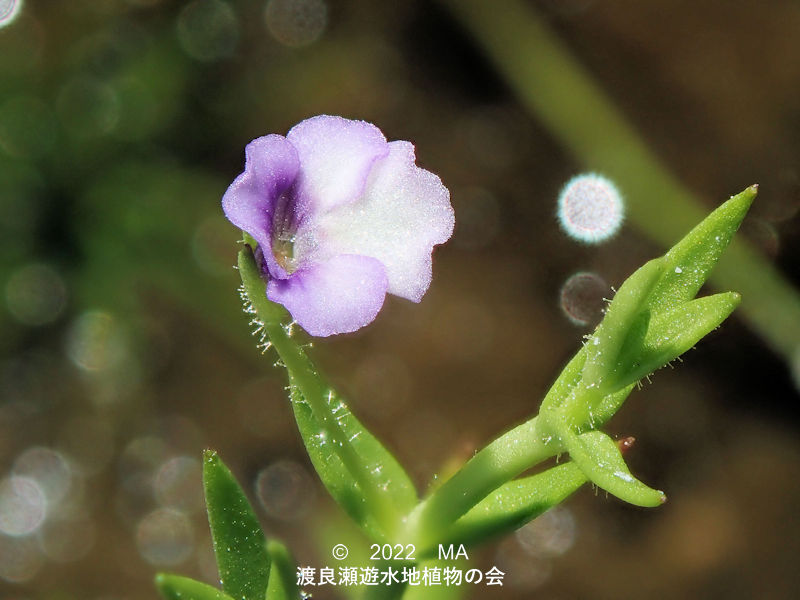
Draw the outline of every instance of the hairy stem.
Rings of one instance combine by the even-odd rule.
[[[238,258],[238,266],[243,285],[248,298],[272,345],[285,365],[291,380],[309,404],[315,416],[327,431],[339,457],[360,488],[365,500],[373,509],[385,532],[391,533],[396,526],[399,516],[386,500],[376,490],[370,479],[365,462],[356,453],[350,444],[326,401],[327,395],[330,391],[303,350],[289,336],[281,323],[274,319],[275,307],[266,297],[262,280],[251,249],[246,247],[240,251]]]

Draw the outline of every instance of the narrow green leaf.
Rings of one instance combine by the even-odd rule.
[[[644,311],[644,304],[663,272],[663,257],[649,261],[628,277],[614,297],[603,320],[587,343],[587,358],[583,373],[583,380],[586,387],[592,386],[612,392],[619,388],[614,389],[614,382],[607,380],[617,363],[620,353],[633,325],[641,323],[637,316]]]
[[[471,544],[515,530],[563,501],[586,482],[586,477],[574,462],[568,462],[535,475],[508,482],[500,487],[473,508],[457,521],[445,538],[447,543],[457,543]]]
[[[300,433],[313,464],[324,484],[334,498],[356,522],[361,527],[374,539],[391,537],[392,532],[386,529],[393,524],[383,522],[369,509],[359,485],[342,459],[341,448],[335,443],[326,424],[316,416],[297,388],[292,384],[292,404]],[[330,389],[323,401],[343,434],[344,442],[363,463],[363,471],[367,473],[368,484],[393,506],[395,524],[416,506],[418,499],[415,487],[405,471],[390,452],[363,426],[334,391]]]
[[[296,582],[296,566],[287,548],[281,543],[271,539],[267,544],[267,551],[271,559],[271,567],[266,596],[266,600],[296,600],[300,598],[300,592]]]
[[[155,583],[162,595],[167,600],[235,600],[220,590],[201,582],[189,578],[176,575],[160,573],[156,576]]]
[[[668,251],[664,257],[665,263],[664,273],[652,293],[647,305],[655,312],[660,312],[674,308],[679,304],[694,297],[709,276],[710,272],[725,250],[740,225],[757,194],[758,186],[753,185],[726,201],[709,215]]]
[[[314,416],[310,406],[305,401],[299,391],[294,390],[292,396],[292,405],[299,432],[313,465],[322,482],[333,498],[358,525],[364,529],[371,538],[377,539],[382,537],[380,524],[371,517],[355,480],[350,474],[342,461],[329,445],[327,433]]]
[[[725,292],[679,304],[676,308],[659,314],[652,320],[636,360],[625,367],[628,371],[621,375],[621,383],[626,384],[633,383],[662,367],[690,349],[701,339],[717,327],[730,315],[740,302],[741,298],[739,294],[732,292]]]
[[[650,326],[652,315],[650,309],[645,309],[636,316],[632,323],[618,355],[615,373],[617,376],[621,368],[627,368],[627,366],[637,362],[642,351]],[[616,386],[622,383],[616,380]]]
[[[631,384],[614,393],[604,396],[601,401],[591,408],[588,422],[581,425],[578,429],[579,433],[588,429],[595,429],[599,428],[607,422],[620,408],[635,387],[635,384]]]
[[[625,501],[638,506],[653,507],[663,504],[666,500],[664,493],[647,486],[631,474],[616,443],[607,435],[599,431],[590,431],[580,435],[576,435],[569,431],[563,431],[563,439],[571,458],[589,480],[601,488]]]
[[[584,344],[562,370],[542,401],[540,409],[540,417],[557,410],[565,401],[569,397],[572,390],[581,380],[582,373],[587,359],[587,346]],[[547,420],[544,417],[542,421]]]
[[[264,600],[270,569],[270,561],[265,546],[265,537],[252,508],[243,491],[229,470],[214,451],[208,450],[204,452],[203,479],[207,509],[213,544],[223,590],[237,600]]]

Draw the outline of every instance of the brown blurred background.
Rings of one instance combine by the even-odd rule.
[[[249,492],[268,534],[283,538],[302,565],[335,566],[327,539],[313,534],[342,519],[318,483],[297,435],[274,355],[259,356],[240,307],[233,264],[238,234],[222,217],[218,201],[229,182],[242,170],[244,144],[264,133],[282,133],[305,117],[326,112],[375,122],[389,138],[415,141],[419,164],[439,174],[451,191],[457,217],[456,234],[436,255],[433,285],[420,306],[390,298],[375,324],[357,334],[314,342],[313,355],[367,425],[395,451],[422,489],[509,426],[534,414],[546,389],[599,315],[602,299],[644,260],[662,252],[629,227],[601,247],[580,246],[562,234],[555,219],[555,197],[565,181],[581,169],[518,103],[464,30],[437,3],[316,0],[121,0],[25,1],[15,17],[9,0],[0,4],[0,137],[0,597],[15,599],[154,599],[153,573],[167,569],[213,582],[216,577],[202,505],[199,457],[203,447],[216,448]],[[629,458],[635,474],[669,494],[670,502],[656,510],[637,509],[585,487],[561,508],[469,557],[484,570],[495,564],[507,574],[503,589],[475,588],[472,598],[794,598],[800,593],[798,393],[800,365],[787,365],[735,317],[686,356],[679,368],[658,372],[609,425],[610,432],[639,439]],[[712,206],[755,181],[761,184],[759,197],[743,229],[789,279],[800,284],[800,3],[790,0],[722,2],[549,0],[533,3],[669,167]],[[564,291],[564,283],[578,271],[592,273]],[[313,590],[315,598],[335,597],[329,590]]]

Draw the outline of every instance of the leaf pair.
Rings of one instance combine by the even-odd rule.
[[[163,596],[168,600],[295,600],[300,597],[295,578],[295,568],[287,550],[281,543],[273,540],[267,541],[252,508],[243,491],[229,470],[214,451],[205,451],[203,465],[203,475],[206,503],[214,550],[219,572],[221,590],[192,579],[172,574],[159,574],[156,578],[156,583]]]
[[[565,369],[542,405],[540,430],[542,435],[554,436],[589,480],[621,499],[640,506],[657,506],[665,500],[664,493],[650,488],[631,476],[615,443],[607,435],[595,430],[612,416],[638,381],[683,354],[727,318],[741,300],[739,294],[727,292],[696,299],[694,298],[735,233],[756,195],[757,187],[753,185],[721,205],[663,256],[648,262],[629,277],[622,285],[609,306],[605,317],[583,348]]]
[[[587,344],[588,352],[583,379],[599,386],[604,395],[621,389],[665,365],[685,352],[716,327],[733,311],[740,301],[739,294],[728,292],[697,299],[693,299],[730,242],[756,195],[758,187],[752,186],[722,204],[663,256],[647,263],[628,278],[614,298],[603,321]]]
[[[573,461],[547,469],[541,473],[508,482],[499,487],[455,522],[445,536],[448,542],[471,544],[512,531],[561,503],[588,480],[617,495],[623,495],[636,499],[636,504],[644,506],[654,506],[665,502],[664,494],[651,489],[639,482],[631,475],[616,443],[607,435],[598,431],[590,431],[580,435],[571,433],[565,443]]]

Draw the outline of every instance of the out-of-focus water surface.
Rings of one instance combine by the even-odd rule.
[[[414,140],[420,165],[440,174],[451,191],[458,224],[453,240],[436,252],[433,285],[420,306],[391,298],[375,324],[354,335],[315,342],[312,353],[362,418],[398,455],[422,489],[507,427],[535,412],[544,391],[599,316],[603,297],[640,263],[660,252],[628,226],[606,244],[588,248],[567,239],[555,219],[558,189],[581,169],[518,104],[473,43],[444,10],[431,3],[315,0],[127,0],[0,1],[0,595],[14,600],[155,598],[153,572],[170,569],[214,583],[216,576],[200,487],[200,452],[215,447],[245,486],[268,533],[283,538],[303,565],[337,566],[313,534],[320,522],[339,518],[303,452],[284,393],[284,373],[256,351],[236,293],[236,230],[221,216],[219,197],[242,168],[246,142],[322,112],[373,121],[392,139]],[[475,589],[474,598],[791,598],[800,587],[796,558],[800,552],[798,402],[800,356],[794,373],[735,317],[699,345],[677,369],[659,372],[608,426],[613,433],[638,437],[630,458],[635,473],[668,493],[671,502],[657,510],[638,510],[585,488],[560,508],[470,557],[476,565],[507,572],[503,589]],[[800,65],[797,52],[800,6],[791,0],[633,3],[584,1],[534,3],[681,181],[715,203],[757,181],[761,194],[743,230],[796,285],[800,277]]]

